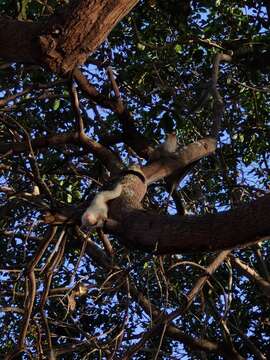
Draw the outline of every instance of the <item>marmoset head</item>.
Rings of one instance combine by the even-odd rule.
[[[86,211],[83,215],[81,219],[81,222],[83,226],[93,226],[97,224],[97,220],[96,215],[88,211]]]

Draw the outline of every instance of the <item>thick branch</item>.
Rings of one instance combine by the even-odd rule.
[[[88,150],[94,155],[101,160],[108,169],[114,173],[118,173],[122,167],[121,161],[109,150],[104,146],[88,137],[87,135],[83,134],[80,137],[77,132],[64,134],[51,136],[52,137],[43,137],[37,138],[31,141],[32,148],[35,150],[38,149],[46,148],[50,146],[55,147],[59,147],[66,144],[72,144],[82,146]],[[0,154],[18,154],[24,152],[29,151],[29,147],[27,142],[22,142],[8,143],[0,142]]]
[[[269,219],[270,207],[270,194],[269,194],[251,203],[230,211],[213,214],[209,214],[202,216],[185,216],[185,217],[150,214],[141,210],[135,210],[130,212],[121,222],[121,238],[124,242],[126,246],[149,250],[164,254],[173,253],[199,251],[214,251],[232,248],[256,242],[261,238],[270,236],[270,223]]]
[[[174,177],[181,175],[183,171],[187,166],[196,161],[210,154],[215,152],[216,148],[216,139],[209,137],[190,144],[186,146],[179,150],[178,155],[172,158],[168,157],[156,161],[149,165],[143,168],[144,173],[147,179],[147,183],[149,184],[156,181],[173,174]]]
[[[66,133],[68,134],[55,135],[48,137],[43,137],[37,138],[31,141],[32,146],[34,150],[44,148],[46,148],[50,146],[59,146],[67,144],[77,144],[79,143],[79,139],[78,134],[74,133]],[[9,143],[5,142],[1,142],[0,145],[0,154],[7,154],[5,153],[18,154],[27,151],[28,151],[28,146],[26,142],[11,142]]]
[[[212,214],[208,214],[201,216],[184,216],[184,217],[154,214],[141,210],[141,202],[146,190],[146,185],[137,175],[127,174],[121,181],[123,188],[121,196],[112,201],[109,206],[109,218],[117,221],[117,227],[114,221],[107,220],[105,227],[106,231],[120,235],[120,240],[128,247],[134,247],[141,250],[152,251],[156,251],[163,254],[184,252],[203,251],[215,251],[237,247],[254,243],[264,237],[270,236],[270,224],[269,220],[270,204],[270,194],[264,196],[251,203],[229,211]],[[67,217],[74,220],[79,209],[73,210],[74,214]]]
[[[64,8],[57,15],[53,15],[45,22],[36,23],[24,22],[0,17],[0,57],[9,61],[28,63],[44,64],[51,70],[55,72],[64,74],[70,72],[79,64],[83,64],[91,52],[95,51],[97,47],[101,44],[115,26],[136,4],[139,0],[104,0],[100,1],[92,0],[73,0],[69,7]]]

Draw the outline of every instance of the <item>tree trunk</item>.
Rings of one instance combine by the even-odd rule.
[[[95,51],[98,46],[102,43],[115,26],[136,4],[138,0],[78,0],[72,2],[70,6],[63,9],[57,14],[50,17],[45,21],[34,23],[18,21],[3,17],[0,17],[0,57],[8,61],[16,62],[31,63],[47,66],[50,70],[61,74],[65,74],[71,71],[78,65],[83,64],[91,52]]]

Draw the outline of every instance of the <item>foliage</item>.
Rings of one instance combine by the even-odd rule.
[[[200,161],[180,184],[177,190],[188,213],[196,215],[222,211],[257,198],[269,190],[269,90],[269,42],[270,8],[266,1],[186,1],[144,0],[112,31],[106,42],[89,58],[81,70],[103,95],[109,98],[114,96],[107,70],[108,65],[112,67],[124,102],[132,113],[136,127],[154,146],[163,141],[165,133],[175,130],[181,147],[208,135],[212,118],[212,98],[199,107],[200,99],[210,78],[214,53],[221,51],[233,53],[233,63],[222,65],[219,80],[219,88],[225,103],[225,111],[216,154]],[[38,284],[33,318],[28,329],[26,359],[41,352],[41,337],[44,341],[43,352],[48,350],[48,340],[44,340],[45,321],[49,327],[53,347],[76,342],[77,350],[72,352],[72,359],[97,359],[114,357],[122,359],[129,347],[138,341],[140,333],[151,327],[151,313],[147,315],[134,293],[134,287],[150,302],[161,310],[170,312],[184,305],[186,296],[203,272],[197,265],[207,267],[217,254],[198,254],[158,256],[137,251],[127,251],[114,237],[110,237],[114,249],[113,268],[109,270],[93,260],[85,250],[86,243],[82,242],[78,250],[78,237],[73,228],[67,225],[62,257],[57,259],[51,284],[45,266],[51,253],[56,258],[55,242],[50,245],[35,270]],[[59,204],[81,205],[100,189],[108,175],[105,166],[84,148],[72,143],[61,146],[44,148],[30,153],[7,153],[2,156],[0,186],[1,261],[0,320],[0,355],[10,351],[18,339],[24,305],[25,279],[24,270],[33,257],[48,230],[42,219],[42,210],[31,197],[36,186],[42,187],[39,199],[48,207],[51,200],[41,184],[48,188],[52,198]],[[265,302],[266,295],[252,277],[244,276],[237,265],[229,257],[207,282],[189,309],[173,322],[185,333],[197,338],[202,337],[233,345],[244,358],[252,359],[259,358],[256,349],[269,358],[269,302]],[[0,142],[26,141],[29,134],[30,139],[72,132],[76,126],[67,81],[37,66],[5,63],[0,64],[1,89]],[[120,157],[125,165],[141,160],[121,141],[107,143],[109,139],[121,139],[121,124],[113,112],[92,102],[78,89],[80,104],[87,134],[104,144]],[[159,331],[132,359],[205,359],[205,354],[181,342],[162,336]],[[0,0],[1,13],[20,19],[36,20],[53,13],[58,6],[62,6],[68,1],[8,1]],[[269,282],[269,244],[265,241],[248,249],[235,251],[232,256],[243,261]],[[160,182],[150,186],[144,205],[146,209],[176,214],[175,204],[166,191],[164,182]],[[51,289],[66,288],[55,297],[52,290],[47,299],[43,316],[38,309],[47,283]],[[97,231],[91,239],[103,247],[100,235]],[[219,355],[213,352],[207,354],[207,359],[217,359]],[[59,226],[56,238],[61,240],[63,227]],[[76,293],[79,283],[87,294]],[[38,184],[34,182],[37,171],[40,175]],[[68,357],[59,353],[59,358],[64,359]],[[1,101],[10,97],[10,102]]]

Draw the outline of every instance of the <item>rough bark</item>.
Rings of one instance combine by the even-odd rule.
[[[0,17],[0,57],[8,61],[46,65],[50,70],[61,74],[65,74],[71,71],[78,65],[84,63],[90,53],[94,51],[104,40],[115,26],[136,4],[139,0],[104,0],[100,1],[96,0],[76,0],[71,3],[69,7],[62,9],[59,13],[37,23],[24,22],[11,19],[4,17]]]
[[[117,230],[122,240],[127,247],[133,247],[150,251],[156,251],[161,254],[201,251],[214,251],[232,248],[250,244],[260,240],[262,238],[270,236],[270,193],[262,198],[233,210],[214,214],[209,214],[201,216],[184,216],[184,217],[154,214],[138,209],[129,211],[121,220],[121,226]],[[106,228],[110,229],[109,222]]]

